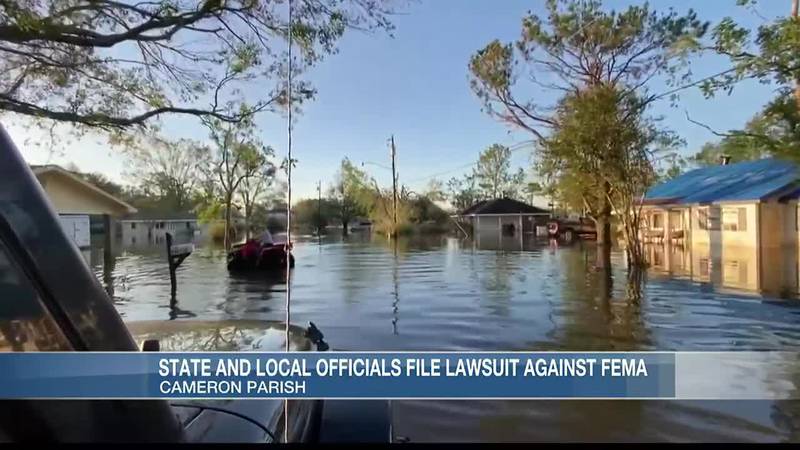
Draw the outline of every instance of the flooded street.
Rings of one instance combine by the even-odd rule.
[[[293,323],[304,325],[313,320],[334,350],[796,350],[800,344],[800,301],[731,287],[726,265],[700,257],[653,250],[654,266],[639,283],[628,281],[621,252],[612,254],[614,269],[610,278],[593,270],[594,250],[590,243],[558,248],[548,243],[497,237],[476,242],[443,236],[409,239],[392,244],[379,237],[355,235],[345,239],[300,237],[295,244],[296,266],[292,274]],[[748,401],[747,407],[736,401],[406,401],[393,403],[394,433],[414,441],[671,440],[779,441],[800,440],[800,401]],[[115,304],[126,322],[149,320],[284,320],[285,284],[280,277],[228,276],[221,248],[200,245],[178,270],[177,304],[170,305],[169,273],[162,247],[117,248],[113,270],[104,274],[101,249],[92,249],[91,260],[99,279],[112,291]],[[769,290],[763,283],[774,278],[759,277],[760,289]]]

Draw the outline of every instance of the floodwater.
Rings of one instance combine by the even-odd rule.
[[[305,325],[311,320],[324,332],[326,341],[337,350],[797,350],[800,345],[800,302],[797,298],[797,258],[763,253],[715,255],[698,250],[655,247],[649,250],[653,266],[641,279],[628,280],[621,252],[612,253],[613,270],[610,277],[594,270],[595,250],[589,242],[566,247],[511,237],[483,236],[473,241],[444,236],[400,240],[395,243],[361,234],[346,238],[296,238],[296,267],[291,275],[293,323]],[[414,441],[639,441],[643,440],[694,441],[800,441],[800,401],[524,401],[393,401],[392,412],[395,435]],[[163,249],[148,247],[116,249],[113,269],[102,271],[102,252],[93,251],[91,259],[125,321],[158,320],[284,320],[286,285],[280,277],[231,277],[225,269],[224,252],[213,246],[200,246],[178,269],[177,303],[171,305],[168,272]]]

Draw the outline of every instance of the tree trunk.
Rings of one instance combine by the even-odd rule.
[[[349,225],[349,221],[347,220],[342,220],[342,230],[343,236],[347,236],[349,234],[348,225]]]
[[[641,240],[639,238],[639,226],[636,224],[634,219],[627,218],[624,226],[628,265],[630,270],[643,268],[647,266],[647,262],[645,257]]]
[[[231,196],[226,196],[225,209],[224,239],[224,247],[226,251],[230,249],[230,233],[231,211],[231,206],[232,200]]]
[[[245,239],[248,240],[251,238],[252,232],[251,234],[250,217],[250,211],[246,209],[245,212],[245,219],[244,217],[245,225]]]
[[[611,235],[611,223],[610,225],[611,207],[607,199],[604,197],[602,206],[599,212],[595,218],[596,230],[597,257],[596,266],[599,269],[606,269],[610,268],[610,256],[612,244]]]
[[[645,273],[641,267],[631,267],[628,272],[627,276],[626,291],[626,300],[632,304],[637,304],[641,301],[642,295],[642,286]]]

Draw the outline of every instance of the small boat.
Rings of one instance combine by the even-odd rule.
[[[236,245],[229,251],[227,261],[227,267],[229,271],[264,270],[278,270],[286,268],[287,264],[286,257],[289,256],[289,267],[293,268],[295,263],[294,257],[291,253],[291,243],[278,243],[271,245],[262,246],[258,240],[252,239],[244,243]]]

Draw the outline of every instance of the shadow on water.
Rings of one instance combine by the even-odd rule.
[[[709,249],[680,249],[673,246],[648,247],[651,269],[630,274],[624,266],[624,255],[615,249],[609,253],[610,268],[598,270],[596,245],[586,241],[564,246],[529,236],[480,235],[471,240],[445,236],[406,237],[393,241],[359,232],[348,236],[296,237],[296,266],[291,274],[293,319],[296,324],[316,323],[336,350],[572,350],[576,351],[681,350],[795,350],[800,344],[800,301],[780,299],[797,292],[797,257],[783,252],[730,251],[716,255]],[[701,402],[593,401],[392,401],[395,432],[414,441],[460,440],[547,441],[624,440],[776,441],[799,438],[800,410],[796,401]],[[157,320],[221,322],[232,320],[284,320],[286,284],[282,274],[228,274],[223,250],[212,246],[199,246],[178,270],[178,297],[170,299],[168,272],[163,252],[144,248],[120,248],[109,274],[96,265],[97,276],[112,288],[114,303],[126,321]],[[800,367],[797,380],[775,380],[800,384]]]

